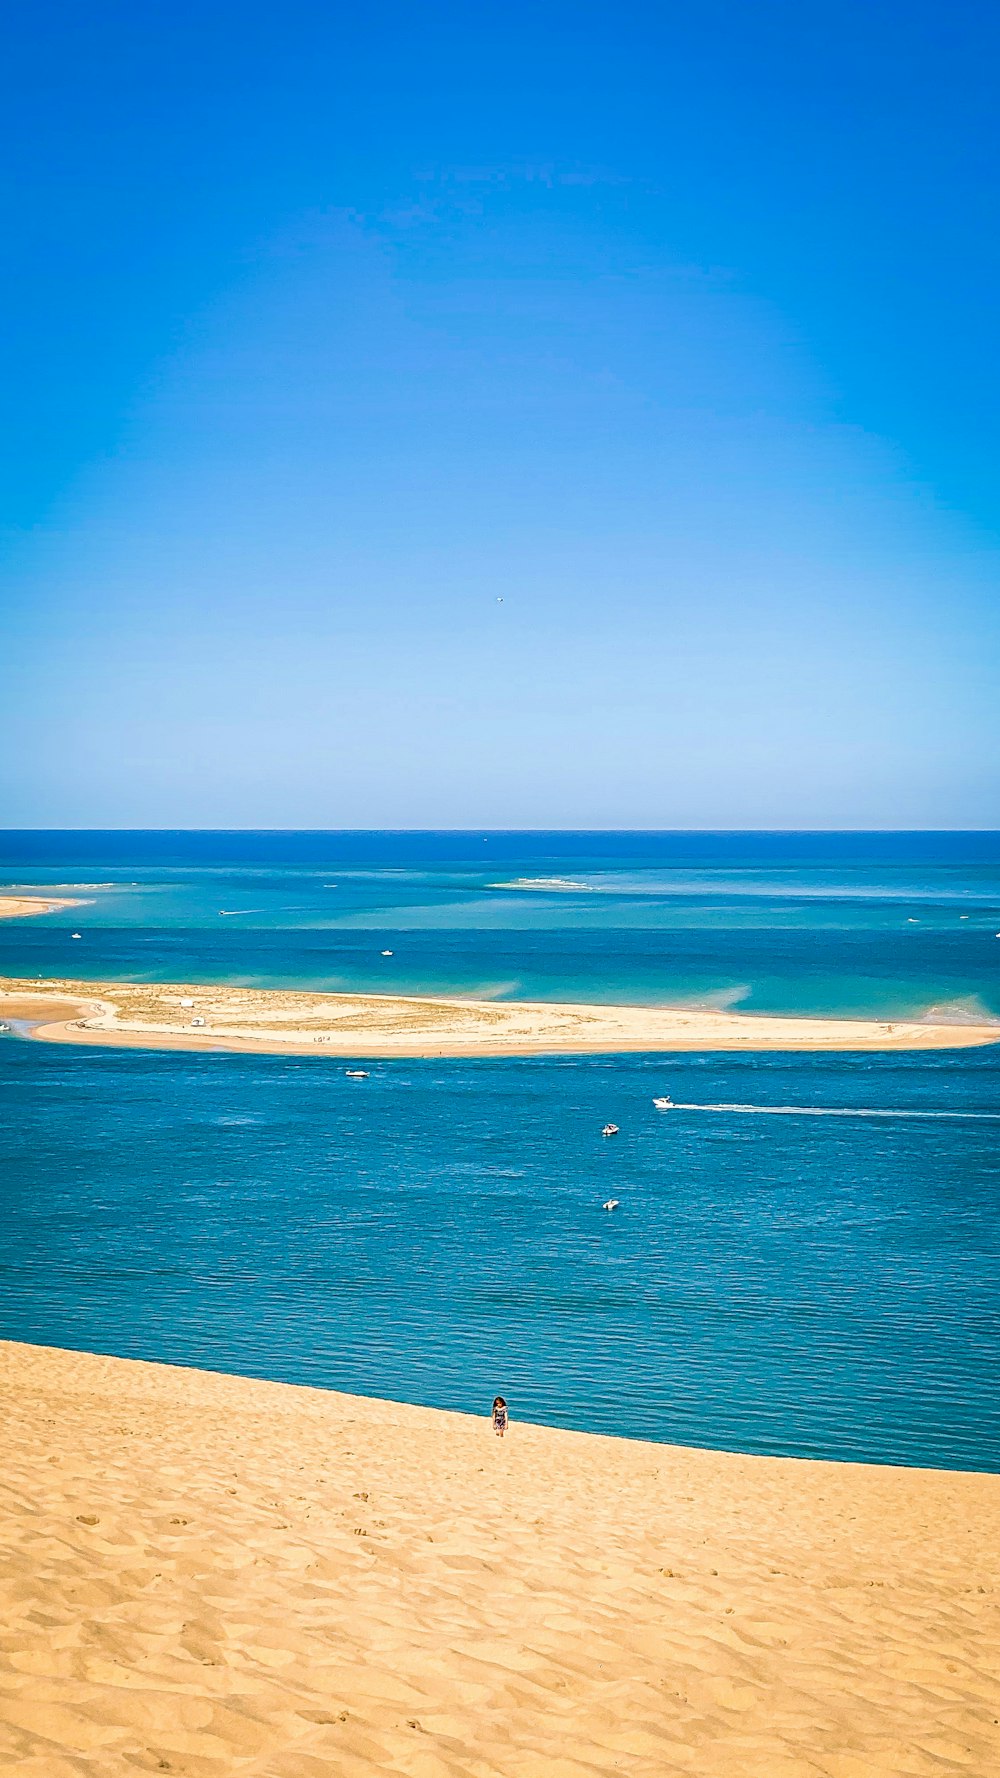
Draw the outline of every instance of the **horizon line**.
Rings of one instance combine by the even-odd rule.
[[[0,827],[0,837],[27,834],[309,834],[502,836],[536,834],[676,836],[700,835],[705,836],[738,834],[780,836],[801,835],[891,835],[906,836],[932,834],[963,836],[1000,836],[1000,827],[969,828],[931,827],[643,827],[512,826],[506,827],[461,826],[368,827],[174,826],[33,826],[29,827]]]

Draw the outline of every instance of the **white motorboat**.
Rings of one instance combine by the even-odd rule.
[[[602,1207],[603,1211],[612,1212],[619,1207],[620,1200],[612,1198],[603,1203]]]
[[[362,1079],[369,1078],[369,1072],[367,1071],[349,1069],[345,1071],[345,1077],[353,1079]]]
[[[669,1109],[674,1108],[674,1103],[669,1096],[654,1097],[653,1102],[654,1106],[658,1109]]]
[[[619,1126],[610,1122],[603,1126],[601,1133],[604,1138],[619,1134]]]

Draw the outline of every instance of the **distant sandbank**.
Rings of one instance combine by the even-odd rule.
[[[18,918],[55,912],[84,904],[76,898],[30,896],[32,897],[14,896],[3,894],[0,898],[0,919],[11,918]]]
[[[482,1418],[259,1380],[1,1342],[0,1527],[0,1769],[30,1777],[167,1772],[200,1778],[246,1771],[271,1778],[398,1773],[411,1778],[666,1778],[900,1778],[1000,1770],[995,1678],[1000,1666],[1000,1476],[734,1455],[522,1425],[514,1395],[509,1436],[497,1441],[485,1419],[495,1380],[485,1377]]]
[[[703,1050],[902,1050],[970,1047],[1000,1042],[1000,1024],[758,1016],[710,1009],[483,1001],[439,997],[325,993],[198,984],[146,984],[0,978],[0,1016],[30,1022],[33,1036],[46,1041],[142,1047],[312,1053],[368,1057],[489,1056],[520,1054]]]

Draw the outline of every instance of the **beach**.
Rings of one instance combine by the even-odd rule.
[[[29,1778],[157,1772],[307,1778],[392,1771],[424,1778],[665,1778],[793,1778],[990,1773],[1000,1762],[995,1676],[1000,1664],[1000,1476],[752,1457],[621,1440],[518,1424],[499,1442],[488,1427],[489,1380],[481,1419],[302,1387],[4,1342],[2,1661],[0,1665],[0,1773]]]
[[[134,983],[0,978],[0,1016],[26,1021],[37,1039],[65,1043],[313,1054],[321,1046],[329,1055],[379,1057],[475,1056],[721,1050],[889,1051],[961,1048],[1000,1042],[999,1023],[763,1016],[708,1009],[513,1001],[503,1002],[446,997],[324,993],[192,983]]]

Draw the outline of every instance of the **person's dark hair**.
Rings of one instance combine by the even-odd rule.
[[[503,1397],[498,1395],[494,1399],[493,1405],[494,1409],[500,1406],[506,1407],[506,1403]]]

